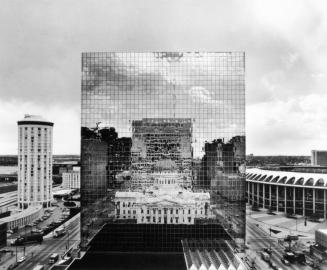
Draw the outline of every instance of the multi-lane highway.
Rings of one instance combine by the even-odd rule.
[[[77,245],[80,241],[80,218],[76,218],[66,226],[67,232],[64,236],[60,237],[61,238],[46,237],[41,245],[36,244],[32,245],[27,245],[25,251],[26,260],[22,263],[15,269],[22,270],[26,270],[33,269],[34,265],[41,264],[45,265],[45,269],[49,269],[51,265],[47,264],[52,253],[57,253],[62,256],[68,248]],[[16,262],[16,256],[13,256],[10,260],[6,262],[6,267],[10,264]],[[23,254],[23,247],[18,247],[18,260]],[[10,247],[15,251],[16,247]]]
[[[251,219],[247,219],[247,243],[249,248],[247,251],[248,257],[249,257],[255,260],[256,268],[259,270],[270,269],[269,264],[262,260],[260,254],[263,248],[271,247],[272,250],[271,261],[276,265],[282,269],[307,270],[312,269],[308,266],[306,266],[296,263],[289,266],[284,265],[281,261],[282,256],[283,258],[284,248],[278,244],[278,239],[271,237],[264,231]]]
[[[17,202],[17,191],[11,191],[13,192],[9,192],[0,194],[0,212],[4,212],[9,211],[9,208],[14,206]]]

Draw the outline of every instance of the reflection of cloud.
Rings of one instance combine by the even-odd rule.
[[[210,93],[208,90],[201,86],[194,86],[189,89],[189,93],[193,101],[193,102],[197,103],[198,102],[208,104],[222,104],[222,102],[214,99],[212,98]]]

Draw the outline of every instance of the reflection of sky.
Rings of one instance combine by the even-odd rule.
[[[102,122],[101,126],[112,126],[116,128],[120,137],[131,136],[131,120],[146,118],[194,118],[194,124],[193,135],[195,156],[200,156],[204,141],[210,141],[216,138],[223,138],[228,139],[236,135],[244,135],[245,102],[244,69],[244,53],[233,52],[235,53],[87,53],[83,54],[82,111],[82,126],[94,127],[96,122]]]

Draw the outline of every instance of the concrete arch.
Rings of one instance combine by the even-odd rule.
[[[308,186],[313,186],[314,184],[314,179],[312,178],[310,178],[306,180],[303,185]]]
[[[262,176],[262,177],[257,180],[259,181],[264,181],[264,179],[268,176],[266,175]]]
[[[284,184],[287,178],[286,176],[283,177],[278,180],[278,183],[283,183]]]
[[[326,185],[326,181],[322,178],[321,178],[317,180],[314,185],[317,186],[325,186]]]
[[[278,181],[279,177],[280,176],[277,176],[273,178],[270,182],[275,183]]]
[[[295,178],[296,177],[292,177],[286,180],[288,181],[284,182],[287,184],[294,184]]]
[[[254,179],[257,175],[258,174],[254,174],[248,179]]]
[[[298,179],[297,179],[294,184],[297,185],[303,185],[304,181],[304,178],[302,177]]]

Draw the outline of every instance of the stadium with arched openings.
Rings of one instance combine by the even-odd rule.
[[[326,219],[326,211],[327,181],[327,174],[324,170],[322,173],[314,172],[310,172],[310,170],[303,171],[289,170],[279,170],[252,168],[246,170],[246,188],[247,202],[257,208],[263,208],[278,212],[284,212],[289,215],[299,215],[321,219]]]

